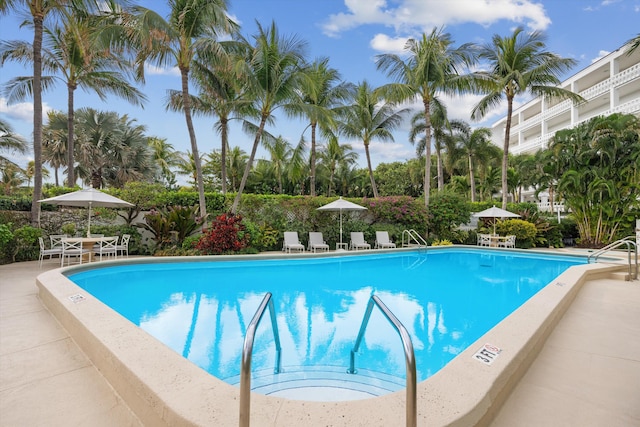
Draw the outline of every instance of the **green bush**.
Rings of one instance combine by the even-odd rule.
[[[24,261],[35,260],[39,258],[39,247],[38,238],[42,236],[42,229],[29,226],[24,226],[15,230],[13,234],[15,243],[13,258],[13,261]]]
[[[0,263],[2,264],[7,263],[12,261],[12,257],[14,241],[14,236],[11,230],[11,224],[9,223],[7,224],[0,224]]]
[[[446,191],[442,191],[430,198],[429,213],[429,228],[430,234],[434,234],[438,239],[453,239],[455,229],[460,225],[469,222],[470,218],[470,214],[469,205],[462,196]]]
[[[534,247],[534,241],[537,234],[537,229],[535,225],[527,221],[519,219],[511,219],[503,221],[499,221],[496,227],[497,233],[504,236],[509,235],[516,235],[516,247],[526,249]]]

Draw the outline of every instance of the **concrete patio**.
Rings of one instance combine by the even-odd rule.
[[[620,280],[600,279],[587,282],[548,339],[537,358],[495,417],[491,426],[640,426],[640,281],[628,282]],[[35,279],[41,272],[58,267],[57,262],[45,262],[42,270],[35,261],[0,266],[0,426],[133,426],[142,425],[135,415],[39,300]],[[400,426],[405,420],[399,413]],[[236,425],[233,419],[228,425]]]

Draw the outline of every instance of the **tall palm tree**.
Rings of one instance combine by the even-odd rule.
[[[248,47],[246,60],[241,61],[237,66],[245,68],[242,73],[246,80],[248,95],[252,100],[255,110],[259,111],[259,126],[249,126],[245,123],[245,130],[251,131],[255,136],[251,152],[235,198],[231,209],[231,213],[236,213],[253,163],[258,146],[262,140],[267,122],[273,119],[272,114],[279,108],[288,106],[287,111],[291,111],[295,93],[300,79],[300,64],[304,64],[304,51],[306,43],[296,37],[281,37],[274,22],[266,30],[258,22],[258,33],[254,36],[255,45]]]
[[[231,191],[238,191],[239,185],[242,178],[243,171],[245,170],[249,157],[247,153],[242,150],[238,147],[234,147],[230,149],[228,159],[228,175],[231,186]]]
[[[292,114],[302,116],[310,122],[307,128],[311,128],[310,169],[310,196],[316,196],[316,175],[317,133],[318,127],[325,136],[330,138],[335,127],[335,114],[338,107],[352,95],[353,85],[345,82],[340,82],[340,74],[336,69],[329,67],[329,58],[319,58],[304,68],[300,82],[298,93],[300,97],[300,102],[297,109],[293,110]]]
[[[475,172],[478,162],[483,162],[487,160],[489,149],[492,145],[490,141],[491,135],[491,130],[484,127],[473,129],[466,123],[456,127],[455,138],[466,156],[467,164],[469,175],[469,179],[471,198],[472,203],[476,201],[476,181]]]
[[[160,171],[165,184],[170,184],[175,178],[175,173],[171,170],[183,164],[184,160],[178,152],[174,148],[172,144],[168,143],[165,138],[153,137],[148,137],[148,144],[154,154],[154,160]]]
[[[321,165],[329,171],[329,179],[327,192],[327,196],[331,197],[333,183],[338,169],[341,167],[345,169],[349,169],[356,163],[358,156],[350,144],[340,144],[337,138],[334,137],[329,139],[326,147],[322,150],[320,152]]]
[[[472,110],[472,118],[477,119],[484,117],[489,110],[498,106],[504,96],[507,101],[507,117],[504,140],[501,178],[502,200],[502,208],[506,209],[508,190],[507,174],[509,154],[509,148],[513,103],[515,97],[529,92],[535,96],[542,96],[572,99],[577,102],[583,100],[580,96],[566,89],[559,87],[559,76],[577,63],[574,59],[561,57],[545,50],[545,35],[540,32],[525,33],[523,27],[518,27],[510,36],[502,37],[494,35],[491,44],[486,44],[480,48],[479,58],[487,62],[490,70],[475,73],[476,83],[486,94]]]
[[[394,100],[401,101],[418,97],[422,103],[425,120],[426,135],[425,154],[426,159],[424,185],[425,207],[429,207],[429,194],[431,174],[431,115],[431,104],[437,97],[439,93],[462,93],[471,89],[471,76],[462,74],[462,67],[472,65],[475,60],[473,47],[469,43],[456,48],[452,47],[453,42],[449,33],[443,33],[441,29],[435,29],[428,35],[424,33],[420,40],[410,39],[406,42],[405,50],[409,56],[405,59],[399,55],[391,54],[378,55],[376,61],[378,68],[387,71],[389,76],[396,78],[400,82],[387,85],[385,89],[392,96]]]
[[[72,0],[3,0],[0,4],[0,14],[4,14],[11,10],[19,11],[25,8],[32,19],[31,23],[34,35],[31,52],[32,58],[29,62],[33,65],[33,83],[31,89],[34,104],[33,123],[33,151],[35,163],[33,197],[31,212],[31,224],[37,227],[38,223],[40,205],[37,201],[42,198],[42,133],[43,119],[42,96],[42,48],[44,21],[49,16],[60,12],[73,3],[74,7],[80,6],[79,2],[72,2]],[[6,59],[5,54],[0,54],[0,67]],[[89,5],[89,0],[82,5]]]
[[[342,110],[341,130],[346,136],[361,139],[364,145],[373,196],[377,199],[378,193],[374,178],[369,147],[373,140],[394,142],[392,131],[398,128],[402,121],[404,114],[409,110],[405,109],[396,110],[395,104],[387,101],[383,98],[381,91],[375,90],[364,80],[356,88],[356,93],[352,104]]]
[[[283,194],[283,178],[286,172],[287,166],[290,160],[293,150],[290,143],[280,136],[273,140],[267,139],[264,144],[266,149],[270,156],[270,166],[276,178],[278,186],[278,194]]]
[[[144,61],[147,60],[161,66],[177,66],[181,74],[181,88],[183,99],[183,109],[190,140],[196,175],[196,185],[199,197],[200,216],[206,217],[206,205],[201,160],[192,119],[191,100],[189,93],[189,75],[196,53],[203,58],[225,55],[217,39],[217,34],[230,33],[235,30],[236,26],[227,15],[227,0],[168,0],[170,10],[167,22],[153,11],[140,8],[137,30],[139,53],[138,58],[139,70],[143,69]]]

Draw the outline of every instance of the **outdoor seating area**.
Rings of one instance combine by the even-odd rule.
[[[60,266],[68,265],[74,262],[79,264],[111,258],[115,259],[119,256],[124,256],[128,257],[130,235],[124,234],[120,240],[120,236],[108,236],[92,234],[88,237],[71,237],[67,235],[49,235],[50,245],[47,249],[44,238],[40,237],[38,238],[40,250],[39,259],[39,265],[41,268],[45,258],[49,260],[56,258],[60,258]]]
[[[515,248],[516,237],[515,235],[501,236],[494,234],[478,234],[477,241],[477,246],[496,247],[511,248]]]

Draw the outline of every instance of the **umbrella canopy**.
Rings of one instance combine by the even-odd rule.
[[[346,211],[367,210],[367,208],[363,206],[359,205],[343,199],[341,197],[334,201],[320,207],[316,210],[331,211],[338,211],[340,215],[340,242],[342,245],[343,239],[342,214],[342,211]]]
[[[46,203],[56,205],[60,205],[78,207],[84,207],[89,209],[88,216],[88,228],[87,235],[90,235],[91,213],[91,207],[107,207],[111,208],[126,207],[133,207],[134,205],[116,197],[107,194],[93,188],[89,188],[45,199],[39,200],[38,203]]]
[[[507,218],[520,217],[520,215],[511,212],[500,208],[498,208],[494,205],[493,207],[484,210],[473,214],[474,217],[483,218]],[[494,220],[494,235],[495,233],[496,223]]]

